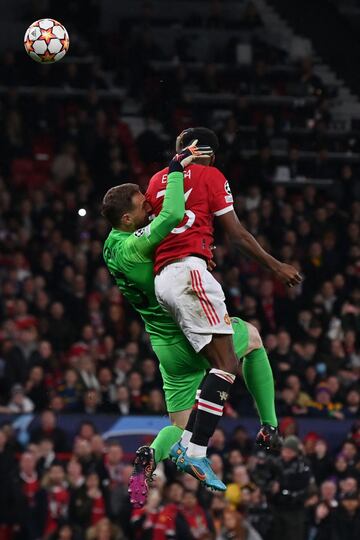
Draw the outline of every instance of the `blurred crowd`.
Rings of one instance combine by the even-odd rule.
[[[42,413],[39,426],[30,428],[29,440],[20,445],[11,424],[4,424],[0,430],[0,470],[2,486],[0,493],[0,540],[208,540],[344,540],[358,540],[360,532],[360,422],[355,422],[347,438],[339,443],[334,454],[329,452],[327,441],[314,432],[309,432],[301,441],[298,437],[296,423],[292,420],[279,425],[285,441],[280,456],[269,456],[253,447],[253,441],[241,425],[227,436],[219,427],[211,439],[209,454],[213,469],[228,487],[225,493],[214,493],[206,490],[191,476],[177,472],[173,462],[164,462],[157,467],[146,505],[141,509],[131,509],[126,485],[133,469],[117,440],[104,440],[89,420],[80,425],[72,443],[58,425],[54,413],[48,410]]]
[[[166,540],[244,540],[354,540],[360,538],[359,482],[360,427],[356,422],[347,440],[337,442],[336,456],[328,454],[327,442],[314,432],[301,441],[297,438],[296,417],[358,419],[360,414],[360,173],[356,154],[360,144],[356,129],[336,130],[330,106],[336,91],[320,80],[310,57],[295,63],[285,51],[268,43],[263,19],[252,2],[241,3],[241,14],[230,17],[225,2],[213,2],[205,17],[204,2],[194,2],[195,15],[181,11],[166,18],[153,12],[154,3],[144,1],[139,16],[122,18],[114,34],[100,35],[98,2],[32,2],[25,22],[41,17],[44,4],[69,29],[71,41],[69,59],[56,66],[36,66],[24,53],[4,52],[0,68],[0,374],[0,414],[41,413],[41,426],[31,431],[31,441],[22,447],[7,422],[0,429],[0,540],[123,540]],[[158,468],[146,508],[132,511],[128,503],[127,482],[132,469],[118,443],[105,442],[90,423],[82,425],[72,445],[56,423],[55,413],[166,414],[158,365],[142,323],[116,288],[102,261],[102,244],[109,230],[99,212],[101,197],[110,186],[132,180],[145,189],[150,176],[168,161],[176,135],[191,124],[215,128],[221,141],[216,163],[229,179],[239,217],[265,248],[282,260],[296,265],[304,277],[303,285],[287,290],[254,263],[234,251],[230,241],[216,230],[215,274],[225,290],[229,312],[258,326],[270,358],[276,382],[276,401],[286,445],[277,459],[255,452],[247,432],[240,427],[228,438],[219,428],[212,439],[211,458],[214,471],[229,485],[225,495],[207,493],[191,476],[178,475],[170,463]],[[234,386],[225,414],[234,418],[257,415],[240,377]],[[36,93],[20,93],[18,85],[36,86]],[[168,32],[169,20],[176,22],[177,32]],[[88,63],[72,59],[95,54]],[[87,24],[83,24],[83,9],[87,10]]]
[[[349,132],[329,141],[331,120],[328,104],[332,92],[313,71],[312,61],[305,57],[300,66],[292,65],[292,83],[276,67],[291,68],[289,56],[268,44],[256,47],[253,41],[267,34],[260,15],[252,3],[244,3],[234,17],[255,54],[247,69],[230,55],[225,66],[214,59],[215,65],[224,70],[219,78],[224,88],[213,84],[219,73],[208,64],[196,62],[198,71],[185,73],[190,60],[182,57],[171,71],[156,72],[156,46],[145,30],[165,26],[154,3],[138,3],[142,11],[133,21],[123,16],[118,25],[130,34],[121,43],[130,49],[116,57],[128,94],[123,98],[100,94],[99,78],[110,81],[105,60],[110,56],[96,57],[105,67],[95,74],[97,63],[62,62],[57,66],[38,66],[23,54],[18,64],[12,52],[4,54],[0,71],[7,88],[0,101],[0,411],[12,413],[38,411],[48,407],[57,412],[105,412],[123,414],[165,412],[158,366],[140,321],[121,295],[103,264],[102,245],[109,230],[99,211],[102,196],[110,186],[133,180],[145,189],[150,175],[165,164],[180,128],[203,123],[216,129],[221,143],[216,163],[229,179],[239,217],[265,248],[283,261],[296,265],[305,278],[303,284],[287,291],[256,264],[234,251],[230,241],[216,231],[215,274],[225,290],[230,314],[240,316],[256,325],[264,339],[275,375],[279,415],[346,418],[359,416],[360,330],[360,181],[359,170],[349,151],[357,149],[357,135]],[[39,72],[48,86],[60,79],[67,89],[84,87],[84,95],[68,92],[57,98],[44,88],[33,95],[18,93],[17,86],[29,71]],[[241,380],[237,381],[226,413],[230,416],[257,414]],[[230,11],[213,1],[208,23],[192,25],[201,36],[209,30],[225,31]],[[194,97],[188,100],[185,95],[191,86],[215,97],[224,90],[234,97],[232,109],[224,114],[225,104],[198,105]],[[86,56],[88,35],[79,33],[78,5],[59,12],[59,19],[73,21],[74,51]],[[294,128],[313,118],[308,150],[301,139],[293,140]],[[294,96],[290,111],[284,106],[251,100],[261,96]],[[129,63],[132,49],[139,51],[141,62]],[[90,27],[97,20],[96,1],[91,7]],[[110,48],[121,35],[120,30],[105,41]],[[344,152],[340,161],[329,157],[334,150]],[[332,181],[326,185],[312,182],[310,178]],[[277,151],[286,142],[285,158]],[[301,105],[311,96],[310,109]],[[237,76],[225,76],[233,66]],[[297,178],[306,178],[308,183],[297,183]],[[278,174],[289,181],[278,183]],[[33,3],[33,17],[40,4]],[[133,93],[134,83],[141,92]]]
[[[15,413],[37,411],[50,407],[57,412],[110,412],[121,414],[165,412],[158,366],[140,321],[116,288],[102,261],[102,245],[109,229],[99,214],[100,196],[96,192],[88,165],[77,155],[59,154],[54,160],[51,179],[40,189],[11,189],[12,178],[4,175],[0,182],[1,197],[0,236],[0,371],[1,411]],[[301,286],[286,290],[258,266],[234,251],[229,240],[217,234],[215,256],[215,274],[225,290],[229,313],[244,318],[258,327],[268,350],[276,381],[278,411],[280,415],[309,415],[315,417],[354,418],[359,415],[360,396],[359,389],[360,355],[359,346],[360,306],[359,270],[359,234],[360,202],[335,202],[329,192],[322,192],[310,185],[296,194],[282,186],[251,185],[240,194],[235,194],[237,212],[242,221],[267,249],[282,260],[296,265],[305,278]],[[233,416],[257,414],[240,378],[233,390],[227,413]],[[56,164],[61,161],[59,172],[63,174],[69,164],[72,174],[67,181],[56,178]],[[78,216],[78,208],[86,209],[86,217]]]

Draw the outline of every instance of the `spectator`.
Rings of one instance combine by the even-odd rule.
[[[73,457],[67,464],[67,478],[69,483],[69,487],[71,495],[72,496],[85,485],[85,478],[82,472],[82,467],[80,463],[77,459]],[[71,513],[71,508],[70,511]]]
[[[213,452],[210,459],[212,468],[215,473],[219,478],[223,480],[224,478],[224,463],[222,458],[220,454],[214,453]]]
[[[83,403],[79,407],[78,412],[84,413],[90,415],[102,412],[100,401],[100,397],[98,391],[94,389],[87,389],[83,395]]]
[[[112,382],[112,374],[110,369],[106,367],[102,367],[99,371],[97,376],[99,383],[99,393],[101,404],[101,412],[111,412],[112,408],[112,405],[115,400],[116,391],[115,386]]]
[[[117,386],[116,391],[116,398],[114,403],[113,412],[117,414],[126,415],[130,414],[132,411],[130,401],[130,395],[128,387],[122,384]]]
[[[50,310],[50,317],[48,323],[47,337],[56,352],[67,350],[71,344],[74,338],[74,329],[70,322],[65,316],[65,310],[63,304],[59,302],[52,303]]]
[[[335,508],[338,506],[338,502],[336,498],[337,492],[337,487],[334,481],[330,480],[325,480],[320,486],[320,500],[325,503],[330,508]]]
[[[238,426],[234,431],[229,446],[232,448],[236,448],[240,451],[243,456],[249,456],[252,451],[252,442],[247,431],[241,426]],[[222,444],[218,446],[218,451],[223,452],[226,441],[225,437],[222,431],[223,435]],[[215,433],[219,431],[219,427],[218,429]]]
[[[122,533],[121,528],[117,525],[112,524],[108,518],[103,518],[94,526],[89,528],[86,535],[87,540],[124,540],[124,537]]]
[[[229,540],[233,538],[243,538],[247,540],[262,540],[260,535],[256,531],[246,520],[243,513],[237,511],[232,509],[226,509],[224,512],[223,527],[219,536],[219,540]]]
[[[141,364],[141,370],[143,377],[143,390],[145,394],[149,394],[151,390],[155,389],[162,388],[162,383],[161,378],[159,374],[156,362],[151,358],[145,358]]]
[[[360,531],[360,527],[359,494],[356,492],[350,492],[343,495],[339,506],[334,513],[334,518],[331,523],[331,527],[332,529],[331,534],[334,539],[348,538],[350,540],[354,540],[359,537]]]
[[[59,527],[52,537],[56,540],[75,540],[77,537],[75,532],[73,528],[69,525],[64,525]]]
[[[97,523],[106,517],[106,499],[99,486],[99,476],[95,473],[91,473],[87,476],[85,485],[82,486],[82,489],[76,489],[72,494],[70,502],[69,516],[72,522],[78,526],[86,529],[92,526],[96,526]]]
[[[156,489],[152,489],[149,494],[146,504],[142,509],[133,509],[131,519],[131,523],[133,535],[136,540],[141,539],[148,540],[152,540],[153,530],[154,526],[157,520],[157,517],[161,500],[160,492]]]
[[[247,520],[261,536],[264,539],[269,538],[271,531],[273,518],[265,495],[258,487],[252,491],[250,496],[250,500],[247,507],[248,511]]]
[[[78,409],[80,400],[81,392],[81,386],[77,372],[73,369],[68,369],[65,373],[63,382],[59,386],[57,390],[58,395],[63,399],[64,403],[64,412],[74,412]]]
[[[54,449],[54,444],[52,439],[48,438],[43,438],[45,439],[40,440],[38,446],[39,453],[39,457],[37,461],[37,470],[41,478],[46,472],[47,473],[52,466],[53,465],[58,463]]]
[[[84,439],[91,443],[93,438],[97,433],[97,430],[94,424],[91,420],[86,420],[81,422],[78,432],[77,437],[81,438],[79,439]]]
[[[186,540],[190,540],[192,537],[189,526],[181,511],[181,505],[184,494],[184,490],[181,484],[177,482],[174,482],[167,487],[167,502],[160,512],[159,512],[154,526],[153,535],[153,540],[165,540],[167,536],[167,530],[171,530],[174,531],[174,535]]]
[[[213,528],[210,518],[199,503],[195,493],[191,491],[185,491],[182,501],[182,506],[181,511],[187,523],[193,538],[210,538],[212,534]]]
[[[17,384],[18,385],[14,385],[11,391],[11,398],[7,406],[0,408],[0,412],[10,414],[29,413],[34,410],[34,403],[27,397],[26,397],[24,389],[21,385]]]
[[[13,457],[11,450],[7,446],[7,438],[4,432],[0,430],[0,477],[2,480],[2,488],[0,492],[0,522],[4,528],[10,527],[10,523],[11,509],[9,503],[9,499],[7,495],[11,488],[10,482],[15,466],[14,455]]]
[[[53,442],[55,452],[65,452],[67,448],[66,436],[63,430],[57,426],[57,422],[55,414],[51,410],[47,410],[42,413],[40,421],[40,427],[36,428],[31,431],[31,442],[37,443],[44,438],[49,439]]]
[[[80,439],[78,438],[75,442],[73,452],[75,457],[78,461],[81,466],[83,473],[86,475],[93,471],[95,466],[93,457],[91,449],[91,443],[85,439]]]
[[[232,483],[228,484],[226,494],[226,498],[235,506],[239,505],[242,501],[244,494],[244,490],[247,490],[252,487],[247,469],[244,465],[237,465],[233,470]]]
[[[143,384],[143,380],[141,375],[138,371],[134,371],[129,374],[127,382],[130,392],[130,400],[132,409],[134,413],[140,412],[143,410],[144,402],[144,397],[142,388]]]
[[[161,415],[166,414],[166,407],[163,394],[159,389],[154,389],[149,392],[147,403],[147,412],[150,414],[159,414]]]
[[[42,517],[41,515],[40,524],[43,519],[42,528],[42,534],[46,536],[53,534],[61,524],[62,525],[68,517],[69,493],[65,479],[65,473],[63,467],[58,464],[53,464],[50,468],[47,476],[45,480],[44,507],[41,507]]]
[[[360,412],[360,392],[356,389],[355,388],[349,390],[346,396],[346,402],[345,407],[343,412],[345,417],[350,418],[355,418],[359,416]]]
[[[311,469],[316,480],[317,484],[320,484],[330,476],[332,469],[332,461],[329,455],[327,445],[323,439],[319,439],[315,442],[314,453],[308,454],[308,458],[311,465]]]
[[[301,444],[298,438],[294,436],[290,436],[285,439],[284,445],[281,451],[281,456],[278,463],[279,468],[277,477],[273,483],[271,490],[272,494],[272,502],[274,510],[274,537],[282,536],[302,540],[304,535],[305,511],[304,504],[311,481],[311,472],[309,467],[301,455]]]
[[[125,511],[124,508],[128,505],[127,486],[125,471],[125,467],[123,461],[123,452],[122,448],[119,444],[113,443],[109,445],[107,454],[105,457],[105,469],[108,477],[109,485],[109,508],[111,516],[118,516]]]
[[[48,405],[49,399],[49,393],[45,384],[44,371],[41,366],[34,366],[30,371],[29,376],[25,388],[27,396],[34,405],[35,411],[41,411],[45,409]]]
[[[90,356],[86,355],[87,354],[82,354],[80,358],[79,365],[79,369],[80,381],[83,387],[87,390],[93,389],[98,391],[99,387],[99,383],[96,376],[95,369],[95,365]]]
[[[316,388],[315,399],[313,402],[308,403],[308,411],[311,416],[316,416],[333,417],[341,420],[344,416],[342,412],[342,406],[340,402],[333,403],[331,400],[331,392],[329,387],[325,384],[320,383]]]
[[[10,522],[22,537],[34,540],[40,537],[43,531],[43,510],[44,504],[40,496],[40,481],[36,469],[36,460],[33,454],[29,452],[24,452],[20,458],[19,467],[19,471],[15,473],[10,483],[9,510],[9,514]]]

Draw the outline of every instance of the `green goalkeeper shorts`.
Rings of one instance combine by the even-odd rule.
[[[153,349],[159,360],[167,409],[169,413],[177,412],[192,408],[195,401],[196,392],[207,370],[211,367],[205,357],[195,352],[185,337],[178,342],[170,345],[165,343],[162,345],[153,345]],[[239,359],[243,357],[248,347],[248,330],[245,322],[238,318],[233,318],[232,323],[234,331],[233,337],[235,353]]]

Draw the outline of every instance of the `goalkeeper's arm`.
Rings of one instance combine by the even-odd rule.
[[[131,250],[132,255],[131,257],[134,261],[135,255],[138,260],[144,257],[148,258],[160,242],[164,240],[171,232],[184,218],[185,210],[185,204],[183,182],[183,169],[197,157],[202,157],[202,153],[198,151],[195,140],[191,145],[173,158],[169,165],[167,184],[162,209],[158,216],[146,227],[137,231],[129,237],[126,243],[127,250]]]

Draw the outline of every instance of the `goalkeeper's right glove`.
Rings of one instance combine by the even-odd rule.
[[[212,151],[210,147],[205,146],[201,147],[197,147],[198,140],[196,139],[187,147],[173,157],[169,165],[169,173],[176,171],[182,172],[188,165],[196,159],[199,159],[211,157]]]

